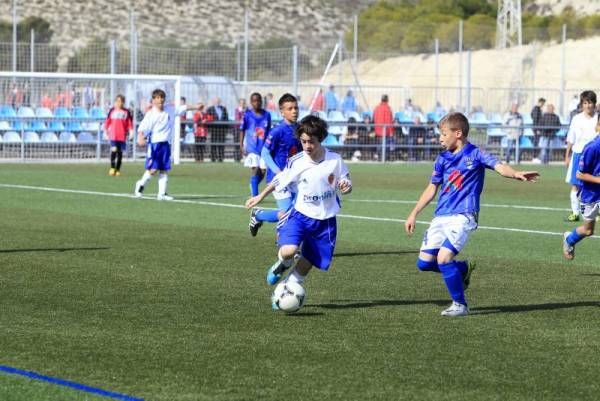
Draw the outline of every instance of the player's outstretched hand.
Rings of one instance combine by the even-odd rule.
[[[352,187],[351,183],[347,180],[343,180],[339,182],[338,186],[342,194],[347,194],[351,192],[352,191]]]
[[[411,215],[408,216],[405,223],[405,230],[408,235],[412,235],[414,232],[415,227],[416,223],[416,217],[411,214]]]
[[[527,171],[521,172],[523,171],[518,171],[516,172],[515,173],[515,178],[520,180],[522,181],[537,182],[537,181],[539,177],[539,173],[536,171]]]
[[[245,202],[245,206],[248,210],[249,209],[255,206],[260,203],[260,199],[261,200],[259,196],[255,196],[250,198]]]

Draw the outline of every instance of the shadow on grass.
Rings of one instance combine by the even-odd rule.
[[[89,251],[102,250],[106,250],[111,249],[108,247],[72,247],[68,248],[42,248],[20,249],[6,249],[4,250],[0,249],[0,253],[17,253],[38,252],[59,252],[82,251]]]
[[[353,309],[370,308],[384,306],[399,306],[418,305],[431,304],[441,306],[447,306],[450,302],[447,300],[380,300],[364,301],[342,300],[337,300],[332,303],[306,305],[306,307],[322,308],[327,309]]]
[[[600,277],[600,273],[582,273],[581,275],[583,276],[594,277]]]
[[[376,252],[378,251],[362,252],[358,252],[338,253],[334,254],[335,259],[336,258],[342,257],[365,256],[389,255],[404,255],[411,254],[418,255],[420,250],[407,250],[405,251],[384,251]]]
[[[291,317],[311,317],[322,316],[325,314],[321,312],[295,312],[297,313],[292,313],[286,314],[286,316]]]
[[[545,311],[574,308],[585,307],[600,307],[600,302],[595,302],[589,301],[587,302],[557,303],[536,304],[520,305],[493,306],[485,307],[478,307],[471,310],[472,315],[481,315],[501,313],[517,313],[539,311]]]

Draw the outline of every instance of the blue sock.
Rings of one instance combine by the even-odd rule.
[[[262,221],[271,222],[273,223],[278,222],[278,210],[274,210],[270,209],[266,210],[265,209],[261,209],[256,212],[255,216],[258,221]]]
[[[463,276],[467,273],[468,269],[467,261],[455,261],[456,265],[462,276]]]
[[[250,177],[250,184],[251,196],[257,196],[259,193],[259,189],[260,177],[255,175],[254,175]]]
[[[573,230],[569,235],[566,240],[569,245],[572,246],[574,245],[586,237],[577,233],[576,229],[573,229]]]
[[[463,282],[462,274],[461,274],[459,266],[459,262],[453,261],[445,264],[440,264],[439,267],[443,277],[449,293],[453,301],[460,303],[464,305],[467,305],[464,293]]]
[[[426,261],[419,258],[416,263],[418,269],[422,271],[427,271],[440,272],[440,270],[436,261]]]

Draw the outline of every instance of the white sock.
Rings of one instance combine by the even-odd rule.
[[[145,186],[151,180],[152,176],[148,171],[145,171],[142,177],[139,182],[141,184],[139,185]]]
[[[299,284],[303,284],[306,278],[306,276],[301,275],[296,268],[287,276],[286,282],[294,282]]]
[[[293,258],[289,259],[284,259],[281,254],[281,250],[279,250],[278,255],[278,260],[284,264],[287,268],[291,267],[291,266],[293,262]]]
[[[577,196],[577,192],[575,191],[571,191],[570,193],[570,197],[572,213],[576,215],[579,215],[580,211],[580,207],[579,200]]]
[[[166,192],[167,188],[168,176],[166,173],[160,173],[158,179],[158,191],[159,195],[164,195],[168,192]]]

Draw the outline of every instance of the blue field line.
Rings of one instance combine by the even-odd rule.
[[[104,390],[75,382],[43,375],[31,371],[27,371],[3,365],[0,365],[0,372],[26,377],[32,379],[70,388],[92,394],[117,400],[126,401],[145,401],[141,398],[138,398],[123,394]]]

